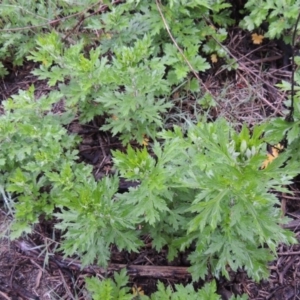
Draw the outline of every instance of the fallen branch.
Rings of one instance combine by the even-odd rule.
[[[148,277],[164,279],[178,279],[182,280],[188,278],[192,278],[186,267],[170,266],[165,266],[143,265],[137,265],[115,264],[109,264],[107,268],[97,267],[99,266],[94,266],[82,267],[81,263],[73,260],[64,260],[60,262],[65,263],[70,269],[81,270],[91,274],[99,273],[104,274],[116,272],[120,271],[121,269],[126,268],[128,276],[141,277]]]
[[[67,258],[65,259],[58,255],[52,254],[48,255],[50,262],[55,263],[59,268],[77,271],[82,271],[91,274],[98,274],[109,275],[124,268],[126,268],[128,276],[147,277],[157,278],[164,279],[178,279],[182,280],[187,278],[191,278],[191,274],[187,271],[188,267],[170,266],[139,265],[117,264],[109,264],[107,268],[101,267],[94,265],[84,267],[80,261],[72,259]],[[44,260],[46,256],[41,254],[37,246],[34,245],[25,240],[18,240],[14,242],[18,248],[27,255],[33,257],[37,260]]]

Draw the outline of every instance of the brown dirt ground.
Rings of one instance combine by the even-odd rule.
[[[53,231],[53,224],[41,218],[41,222],[28,237],[11,242],[7,237],[11,220],[3,205],[0,210],[0,231],[2,235],[0,242],[0,299],[38,299],[42,300],[53,299],[90,299],[84,288],[84,277],[94,275],[100,278],[111,275],[120,266],[126,266],[130,275],[130,285],[141,287],[147,295],[154,291],[158,278],[168,285],[191,282],[186,271],[187,262],[183,253],[174,261],[168,264],[165,250],[158,253],[148,246],[150,242],[145,239],[145,247],[137,254],[119,252],[113,246],[111,261],[113,265],[108,272],[95,265],[81,270],[80,261],[75,259],[63,260],[59,253],[54,253],[57,243],[54,238],[58,233]],[[203,74],[203,80],[208,89],[212,92],[218,105],[209,111],[204,111],[197,107],[192,96],[180,102],[174,99],[180,108],[193,119],[199,113],[208,113],[211,119],[224,116],[235,124],[246,123],[250,126],[272,116],[283,115],[285,95],[273,86],[282,79],[290,80],[291,74],[289,67],[282,65],[283,52],[272,42],[265,41],[262,45],[252,45],[250,34],[232,31],[227,47],[233,56],[239,60],[238,70],[229,72],[221,68],[222,62],[217,63],[209,73]],[[249,280],[243,271],[231,274],[231,280],[219,279],[218,290],[223,299],[228,299],[233,294],[247,293],[250,299],[265,300],[283,300],[300,299],[300,245],[289,247],[282,245],[278,249],[278,259],[269,265],[270,273],[269,279],[258,283]],[[82,160],[94,166],[94,174],[97,179],[111,173],[112,162],[110,154],[111,149],[123,149],[118,139],[98,130],[101,119],[91,123],[80,126],[75,120],[69,127],[69,131],[79,133],[84,138],[79,150]],[[17,93],[19,89],[26,89],[33,83],[36,87],[36,97],[50,90],[45,82],[39,80],[29,73],[35,66],[27,63],[26,66],[18,69],[11,68],[9,75],[0,82],[0,101],[6,99],[10,96]],[[280,195],[283,211],[293,219],[290,227],[300,241],[300,181],[296,178],[294,184],[290,187],[294,192],[294,196]],[[177,110],[173,109],[165,118],[169,121],[171,114],[176,115]],[[168,125],[182,120],[172,118]],[[126,185],[123,181],[120,188],[126,189]],[[194,286],[202,286],[201,281]],[[56,109],[60,109],[59,104]]]

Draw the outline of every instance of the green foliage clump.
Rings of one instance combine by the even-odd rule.
[[[18,237],[23,233],[30,233],[33,225],[38,222],[39,215],[43,214],[47,217],[55,216],[63,221],[56,226],[61,230],[68,229],[64,236],[65,242],[62,247],[65,253],[71,255],[75,253],[81,254],[82,262],[86,265],[98,258],[98,264],[105,265],[109,259],[109,248],[112,243],[116,244],[120,249],[125,249],[129,251],[136,251],[141,244],[134,226],[138,222],[137,218],[131,217],[130,208],[120,201],[113,201],[114,194],[118,191],[118,178],[107,178],[97,183],[92,175],[92,167],[76,162],[78,152],[75,148],[79,141],[78,137],[67,132],[63,125],[69,123],[74,117],[70,112],[57,115],[51,113],[52,104],[56,102],[62,95],[54,91],[47,97],[41,97],[37,102],[34,98],[34,88],[30,89],[4,102],[5,113],[0,116],[0,140],[1,144],[0,161],[0,168],[2,173],[0,185],[4,190],[11,193],[17,197],[17,201],[12,203],[14,212],[15,221],[12,227],[12,238]],[[55,208],[60,208],[60,212],[53,214]]]
[[[135,229],[135,225],[138,223],[139,219],[131,214],[131,210],[129,206],[122,201],[114,201],[113,197],[118,189],[119,180],[116,178],[107,178],[96,183],[91,177],[89,180],[82,179],[80,183],[77,178],[72,178],[73,182],[68,189],[62,185],[60,193],[55,192],[57,206],[61,208],[60,212],[54,214],[60,221],[55,227],[66,233],[63,235],[64,241],[61,248],[67,256],[75,253],[81,256],[82,265],[92,264],[96,259],[98,264],[102,266],[106,266],[110,257],[110,247],[113,243],[121,250],[138,252],[138,248],[143,245],[139,238],[139,231]]]
[[[54,28],[59,32],[65,32],[72,29],[78,22],[77,19],[87,15],[87,11],[98,5],[98,1],[90,0],[86,0],[78,2],[74,1],[69,1],[57,0],[53,1],[17,0],[2,0],[0,6],[0,77],[8,74],[7,70],[4,66],[3,62],[17,66],[21,66],[24,62],[26,56],[36,47],[36,35],[42,32],[48,31]],[[77,40],[76,31],[72,37]]]
[[[92,300],[100,300],[104,299],[111,300],[115,299],[116,300],[131,300],[135,297],[130,293],[130,288],[126,287],[128,283],[129,279],[126,274],[126,270],[122,269],[120,273],[114,272],[114,280],[110,279],[105,279],[100,281],[99,279],[94,277],[85,279],[88,291],[92,294]]]
[[[18,195],[18,203],[15,204],[16,214],[16,222],[14,226],[15,235],[20,235],[23,231],[30,232],[30,224],[37,223],[39,214],[51,215],[54,208],[54,204],[51,200],[51,196],[48,192],[47,187],[50,183],[45,173],[50,170],[57,170],[58,166],[62,166],[75,160],[78,152],[75,148],[79,141],[78,137],[68,134],[63,125],[69,123],[73,116],[68,113],[60,115],[53,115],[50,111],[53,103],[57,102],[61,95],[54,91],[49,97],[43,96],[37,102],[35,99],[33,86],[26,92],[22,91],[17,95],[8,100],[3,103],[4,113],[0,117],[0,141],[1,145],[0,160],[1,177],[0,184],[7,191]]]
[[[246,15],[240,24],[241,27],[246,29],[250,31],[260,27],[263,23],[269,27],[265,35],[265,36],[271,39],[278,38],[283,38],[286,43],[291,43],[291,36],[292,28],[294,28],[299,12],[300,0],[285,0],[287,1],[276,0],[262,1],[248,0],[245,5],[244,12]]]
[[[137,300],[167,300],[192,299],[199,300],[197,299],[206,300],[217,300],[221,299],[219,295],[216,294],[216,285],[215,281],[205,284],[203,288],[195,292],[193,285],[189,284],[185,287],[180,284],[175,284],[175,291],[172,291],[170,287],[166,287],[159,281],[157,285],[157,291],[150,296],[142,295],[134,295],[130,293],[130,290],[127,286],[129,282],[129,279],[124,268],[119,273],[115,272],[114,275],[114,280],[110,279],[105,279],[101,281],[95,277],[91,278],[86,278],[87,288],[92,295],[93,300]],[[231,297],[230,300],[247,300],[246,294],[242,296]]]
[[[165,68],[156,58],[151,59],[152,50],[150,38],[146,36],[142,39],[135,42],[132,48],[124,46],[116,50],[115,57],[110,64],[105,56],[100,58],[103,54],[100,47],[90,50],[88,59],[82,52],[83,44],[77,44],[64,49],[59,36],[53,31],[50,35],[42,36],[38,39],[39,50],[33,53],[29,58],[43,63],[40,69],[33,72],[41,78],[47,78],[50,85],[54,85],[58,82],[63,82],[68,78],[68,84],[60,83],[59,88],[66,98],[66,106],[70,109],[77,108],[80,113],[81,121],[86,122],[97,116],[105,114],[107,122],[101,128],[105,130],[109,130],[115,135],[121,132],[121,138],[125,144],[132,139],[137,139],[141,144],[145,134],[154,138],[158,127],[162,127],[160,114],[166,111],[170,104],[165,103],[164,97],[170,92],[170,86],[164,78]],[[48,69],[55,61],[55,66]]]
[[[167,24],[164,23],[154,2],[140,1],[136,4],[132,0],[127,3],[122,3],[101,15],[101,18],[86,18],[84,25],[90,30],[101,30],[101,35],[98,42],[88,45],[85,39],[70,46],[65,46],[60,34],[55,31],[37,37],[37,47],[27,58],[41,63],[40,68],[32,72],[41,79],[47,79],[51,87],[59,83],[59,88],[66,98],[66,104],[68,108],[78,110],[82,122],[88,122],[96,116],[103,115],[106,120],[101,129],[110,131],[114,135],[118,134],[125,145],[131,140],[136,140],[142,145],[145,135],[154,139],[158,130],[163,127],[161,116],[171,105],[168,101],[174,87],[183,84],[187,79],[191,70],[186,63],[187,59],[195,72],[204,71],[211,67],[201,53],[206,54],[216,53],[219,57],[227,57],[226,51],[220,46],[220,42],[224,41],[227,36],[226,26],[231,23],[230,18],[225,18],[224,12],[230,5],[220,1],[214,4],[208,4],[206,0],[192,4],[188,4],[175,1],[169,5],[159,7],[165,15]],[[168,26],[176,38],[178,45],[182,50],[183,56],[177,49],[167,31]],[[216,29],[208,18],[211,11],[215,17],[214,23],[224,26]],[[194,90],[199,90],[198,82],[193,81]],[[207,17],[199,21],[199,14]]]
[[[162,116],[173,106],[169,100],[172,92],[188,82],[196,92],[200,90],[199,83],[190,77],[191,70],[186,61],[190,63],[194,72],[201,72],[211,68],[207,58],[211,53],[228,60],[225,48],[219,45],[227,38],[227,28],[232,22],[229,16],[230,5],[224,1],[197,0],[193,1],[173,0],[164,5],[160,1],[133,0],[112,5],[109,0],[103,2],[109,9],[88,16],[88,8],[58,1],[54,7],[34,1],[19,4],[19,13],[33,11],[52,20],[61,14],[60,8],[65,15],[83,12],[82,25],[86,33],[79,38],[73,31],[75,25],[66,17],[64,24],[38,35],[34,43],[30,38],[26,47],[20,49],[27,37],[12,34],[11,38],[0,48],[0,59],[16,55],[12,62],[18,65],[29,50],[27,58],[41,64],[33,73],[58,89],[36,100],[33,87],[3,102],[4,111],[0,118],[0,171],[0,191],[12,193],[15,217],[12,238],[29,232],[40,216],[55,217],[59,222],[55,227],[63,231],[62,249],[66,255],[79,254],[84,266],[95,262],[105,267],[109,260],[111,244],[128,251],[138,251],[142,245],[141,237],[148,234],[156,251],[168,247],[168,260],[174,259],[179,251],[188,251],[193,280],[204,279],[209,271],[216,277],[229,276],[229,270],[245,269],[250,277],[259,280],[268,276],[267,263],[275,257],[277,244],[282,243],[291,244],[296,242],[293,234],[281,227],[289,220],[282,216],[276,192],[289,192],[286,187],[299,172],[299,91],[296,87],[294,123],[277,118],[269,123],[254,127],[250,132],[244,125],[239,132],[223,119],[210,123],[203,121],[196,125],[190,125],[186,132],[175,126],[173,130],[161,131],[164,126]],[[127,148],[127,153],[113,151],[113,157],[117,174],[140,185],[123,194],[118,194],[118,175],[96,182],[92,175],[92,167],[77,162],[79,138],[67,132],[66,126],[77,114],[82,122],[88,122],[101,115],[104,121],[100,129],[119,135],[124,145],[134,140],[142,144],[146,135],[154,140],[152,150]],[[246,18],[244,26],[250,29],[260,25],[266,15],[270,24],[269,37],[279,37],[295,18],[295,3],[290,1],[291,10],[282,13],[290,20],[284,28],[273,26],[281,7],[278,2],[267,1],[268,13],[263,10]],[[125,272],[115,276],[115,282],[106,279],[100,283],[94,279],[86,280],[95,299],[129,299]],[[159,283],[158,290],[150,299],[179,299],[187,296],[191,299],[218,299],[213,282],[196,293],[191,286],[177,286],[174,294]],[[286,134],[289,148],[262,171],[261,166],[265,156],[264,142],[280,142]],[[6,0],[1,8],[8,27],[18,25],[16,17]],[[60,115],[52,114],[53,105],[64,99],[65,112]],[[209,104],[213,101],[207,96],[199,100]],[[245,9],[250,9],[255,3],[249,0]],[[95,1],[87,1],[85,5],[95,6]],[[24,25],[35,21],[26,17]],[[6,73],[0,64],[0,75]],[[282,83],[282,88],[290,88],[287,83]],[[300,82],[298,73],[295,82]]]
[[[160,134],[160,138],[165,141],[162,147],[157,141],[153,147],[154,159],[146,149],[134,150],[129,146],[126,153],[114,152],[114,163],[121,176],[129,180],[138,181],[140,185],[123,194],[118,194],[118,178],[107,178],[97,183],[92,176],[90,167],[76,163],[77,153],[73,149],[79,140],[66,132],[63,125],[71,120],[67,113],[60,116],[54,115],[50,112],[51,105],[57,101],[58,93],[54,92],[38,101],[34,101],[34,90],[32,89],[4,102],[5,112],[1,117],[1,140],[2,148],[0,160],[2,173],[1,185],[8,191],[18,196],[18,201],[14,203],[16,221],[13,228],[13,238],[24,232],[30,232],[30,225],[36,223],[40,214],[56,216],[60,221],[57,227],[65,232],[62,247],[66,255],[80,254],[84,265],[92,263],[95,259],[103,266],[109,261],[109,246],[115,243],[120,250],[137,251],[141,245],[140,236],[150,234],[153,246],[158,250],[168,245],[168,257],[171,261],[179,251],[190,249],[191,272],[194,280],[205,277],[209,268],[215,276],[228,276],[228,266],[233,270],[244,267],[250,276],[257,280],[268,276],[266,263],[275,257],[277,245],[282,242],[289,244],[296,242],[291,233],[280,226],[288,220],[281,216],[277,196],[269,191],[289,192],[285,187],[299,171],[299,160],[289,160],[290,151],[283,153],[264,170],[259,169],[264,158],[261,136],[266,125],[255,127],[251,135],[245,126],[239,134],[224,120],[208,123],[203,122],[189,128],[186,137],[178,127]],[[59,212],[52,214],[55,207],[60,208]]]
[[[146,155],[145,150],[135,152],[129,148],[126,154],[116,151],[114,155],[114,163],[124,178],[141,181],[140,186],[116,197],[132,204],[134,215],[143,215],[145,224],[142,228],[151,233],[153,244],[158,250],[167,245],[169,249],[169,259],[173,259],[178,250],[192,249],[189,259],[192,265],[190,269],[194,279],[204,278],[208,271],[208,265],[215,276],[223,275],[228,277],[228,266],[235,271],[244,266],[249,276],[257,280],[268,276],[267,262],[275,257],[277,245],[282,242],[289,244],[297,242],[291,232],[283,229],[280,225],[286,223],[287,219],[282,217],[278,198],[269,190],[289,192],[284,186],[290,183],[294,176],[298,174],[299,162],[292,165],[285,163],[289,156],[289,152],[282,154],[265,170],[260,169],[264,156],[261,137],[265,126],[255,127],[251,136],[245,126],[240,133],[236,133],[224,120],[219,120],[214,123],[201,123],[189,129],[186,139],[178,128],[173,132],[167,131],[161,135],[166,141],[162,150],[157,144],[153,149],[157,160]]]

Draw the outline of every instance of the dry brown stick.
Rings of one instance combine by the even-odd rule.
[[[107,268],[102,267],[94,265],[83,267],[81,262],[77,260],[71,259],[64,259],[58,256],[55,256],[55,260],[59,263],[61,267],[67,268],[75,270],[80,270],[87,273],[92,274],[112,274],[121,270],[122,269],[126,268],[128,276],[149,277],[166,279],[170,278],[182,279],[190,278],[192,276],[188,271],[188,267],[170,266],[141,265],[117,264],[109,264]]]
[[[277,253],[278,255],[283,256],[298,255],[296,256],[300,255],[300,251],[292,251],[290,252],[281,252]]]
[[[6,295],[5,293],[0,291],[0,296],[3,296],[5,298],[3,299],[10,300],[12,299],[8,296],[7,297],[7,293]]]
[[[190,278],[191,274],[188,271],[188,267],[166,266],[133,265],[119,264],[109,264],[107,268],[103,268],[98,266],[94,266],[82,267],[81,263],[73,260],[68,259],[60,262],[65,264],[71,269],[82,270],[85,272],[92,274],[98,273],[103,274],[111,274],[122,269],[126,268],[128,276],[148,277],[165,279],[172,278],[181,279]]]
[[[299,197],[295,196],[292,196],[284,195],[284,198],[290,200],[294,200],[299,201],[300,200]]]
[[[61,270],[59,269],[58,269],[60,276],[62,280],[63,285],[68,295],[68,299],[70,299],[75,300],[75,299],[72,295],[71,291],[66,281],[65,280],[65,279]]]
[[[34,288],[36,289],[39,288],[41,281],[42,276],[43,274],[43,270],[39,270],[37,275],[36,277],[35,284]],[[32,263],[32,260],[31,261]]]
[[[81,261],[67,258],[65,259],[58,255],[51,255],[49,260],[55,263],[62,268],[77,270],[81,270],[88,273],[93,274],[99,273],[102,274],[112,273],[121,269],[126,268],[129,275],[134,276],[146,277],[163,278],[177,278],[179,279],[188,278],[192,277],[188,271],[188,267],[168,266],[155,266],[143,265],[109,264],[107,268],[105,268],[94,265],[83,267]],[[45,256],[40,255],[40,251],[33,244],[21,239],[15,241],[16,246],[28,256],[35,256],[39,258],[37,259],[43,260]]]
[[[285,267],[284,268],[281,272],[278,270],[277,271],[279,272],[277,272],[279,276],[279,283],[282,284],[283,284],[284,280],[284,277],[289,269],[293,264],[297,258],[296,256],[293,256],[291,257],[289,262],[285,263]]]
[[[78,271],[79,270],[91,274],[112,274],[121,270],[125,268],[129,276],[147,277],[167,279],[169,278],[183,279],[189,278],[192,276],[188,271],[188,267],[170,266],[137,265],[119,264],[109,264],[107,268],[101,267],[94,265],[83,267],[80,261],[71,259],[64,259],[58,256],[55,256],[55,261],[62,267]]]

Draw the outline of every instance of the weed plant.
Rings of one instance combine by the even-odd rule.
[[[227,38],[227,28],[234,23],[230,16],[230,4],[225,1],[184,0],[160,1],[128,1],[116,4],[104,0],[97,11],[95,1],[84,1],[81,6],[62,1],[40,3],[36,1],[14,2],[6,0],[0,5],[1,19],[1,60],[9,59],[14,65],[22,64],[24,57],[40,64],[32,73],[46,80],[53,90],[39,99],[35,99],[33,86],[3,102],[3,113],[0,117],[0,179],[1,193],[11,193],[9,206],[14,215],[11,238],[16,238],[31,231],[41,215],[59,220],[56,227],[64,233],[61,248],[65,255],[80,255],[83,266],[96,262],[106,267],[110,258],[110,245],[114,244],[121,250],[138,252],[143,243],[141,237],[146,234],[152,237],[152,246],[159,252],[163,247],[168,247],[168,259],[173,260],[180,251],[188,250],[193,280],[205,279],[209,272],[218,279],[221,275],[229,278],[229,270],[245,269],[248,275],[257,281],[268,276],[267,263],[276,257],[276,247],[281,243],[292,244],[297,242],[292,232],[282,228],[289,221],[280,210],[278,192],[289,193],[288,186],[299,172],[299,87],[300,77],[296,75],[297,89],[295,100],[294,123],[278,118],[253,127],[251,131],[245,126],[238,132],[224,118],[210,123],[200,116],[197,124],[190,123],[184,130],[176,126],[168,130],[163,130],[166,111],[173,107],[169,97],[180,86],[188,86],[190,91],[201,93],[200,105],[207,106],[216,105],[211,96],[192,75],[210,69],[209,56],[214,54],[230,66],[231,60],[222,43]],[[127,148],[127,152],[116,151],[112,153],[117,175],[96,181],[92,175],[92,167],[78,162],[78,137],[67,132],[66,127],[77,115],[83,124],[101,115],[106,120],[101,129],[119,137]],[[257,14],[254,1],[248,0],[244,11],[252,10],[240,26],[251,30],[260,25],[265,16],[269,24],[268,38],[277,38],[289,30],[297,16],[298,1],[287,1],[289,9],[285,10],[276,0],[267,2]],[[95,299],[133,299],[126,288],[127,278],[122,271],[115,279],[99,282],[95,279],[87,279],[87,286]],[[190,299],[220,299],[215,293],[215,283],[212,282],[196,293],[190,284],[185,288],[179,285],[174,293],[160,284],[150,299],[182,299],[188,295]],[[265,157],[266,142],[277,144],[286,137],[288,145],[285,151],[265,169],[260,169]],[[119,175],[140,184],[122,195],[118,193]],[[151,151],[145,147],[134,149],[129,144],[135,140],[143,144],[145,136],[152,138]],[[52,113],[52,106],[63,99],[66,111],[59,115]],[[279,14],[284,14],[282,23],[274,21]],[[289,83],[283,82],[280,87],[289,91]],[[24,27],[24,31],[11,31],[14,27]],[[7,71],[1,64],[0,74],[5,75]],[[77,25],[81,27],[83,34],[77,34]],[[32,14],[40,16],[32,19]]]

